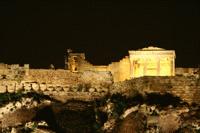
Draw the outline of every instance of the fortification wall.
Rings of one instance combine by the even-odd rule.
[[[93,71],[100,72],[111,72],[113,76],[114,82],[123,81],[130,78],[130,60],[128,56],[127,56],[118,62],[113,62],[107,66],[103,65],[99,66],[94,65],[90,63],[84,58],[82,58],[78,55],[75,56],[77,57],[76,59],[72,58],[70,58],[68,63],[69,65],[70,71],[75,72]]]
[[[90,71],[94,69],[94,65],[85,60],[82,59],[78,61],[77,64],[78,65],[77,68],[79,72],[88,71]]]
[[[130,62],[130,60],[127,56],[125,59],[124,57],[121,61],[120,59],[119,65],[119,69],[120,79],[117,81],[123,81],[127,79],[130,79],[130,69],[131,71],[130,65],[131,67]]]
[[[27,64],[23,65],[25,66],[21,66],[18,64],[14,64],[10,65],[1,63],[0,66],[0,80],[3,79],[13,79],[13,80],[17,78],[19,78],[17,79],[24,77],[22,76],[26,75],[29,69],[29,65]]]
[[[111,63],[108,67],[104,66],[89,66],[86,70],[88,69],[92,71],[72,72],[68,71],[70,70],[58,69],[57,70],[51,69],[28,69],[28,67],[20,67],[16,65],[9,66],[3,65],[0,71],[0,93],[9,92],[14,92],[20,90],[30,91],[31,90],[46,92],[65,92],[63,93],[69,92],[71,96],[76,97],[87,96],[89,92],[94,93],[90,96],[95,98],[94,92],[98,94],[102,91],[107,92],[109,88],[111,93],[120,93],[128,95],[131,95],[131,91],[136,90],[143,92],[141,93],[148,92],[146,93],[155,92],[164,93],[166,92],[171,93],[190,103],[195,102],[200,104],[200,85],[199,68],[176,68],[176,76],[168,77],[144,77],[126,80],[130,73],[130,63],[129,58],[125,58],[118,62]],[[83,95],[79,95],[75,92],[83,93]],[[116,83],[113,84],[113,79]],[[117,81],[124,81],[122,82],[116,82]]]
[[[9,92],[13,92],[21,90],[30,91],[30,90],[41,91],[61,91],[59,90],[67,91],[71,91],[73,92],[75,90],[69,90],[74,88],[77,91],[78,88],[81,88],[81,86],[87,88],[87,89],[94,88],[94,89],[100,87],[98,86],[103,86],[107,87],[111,85],[113,83],[112,76],[109,72],[97,72],[89,71],[73,73],[66,70],[60,70],[34,69],[30,69],[28,73],[21,78],[9,79],[4,79],[0,80],[0,93]]]
[[[72,62],[71,64],[73,68],[73,64],[74,66],[75,67],[76,67],[78,72],[91,71],[101,72],[105,72],[108,71],[107,68],[107,66],[101,65],[100,66],[94,65],[89,62],[83,58],[77,58],[76,64],[75,62],[74,65]]]
[[[112,84],[112,74],[111,76],[110,72],[96,72],[92,71],[76,72],[74,73],[67,70],[60,69],[56,70],[44,69],[30,69],[28,75],[25,76],[23,80],[26,81],[34,82],[51,84],[55,84],[66,85],[66,84],[71,85],[83,83],[88,84],[94,84],[92,85],[99,84]]]
[[[73,73],[69,71],[61,69],[56,70],[46,69],[30,69],[27,75],[25,77],[24,75],[23,81],[30,82],[44,83],[51,84],[61,84],[59,85],[66,84],[74,84],[78,82],[80,82],[80,74],[78,73]]]
[[[108,66],[107,70],[111,72],[113,76],[114,82],[123,81],[127,79],[129,79],[130,75],[130,61],[128,57],[126,57],[124,58],[118,62],[113,62],[110,64]]]
[[[181,98],[183,100],[189,103],[190,103],[194,102],[199,104],[200,102],[200,80],[198,77],[192,76],[176,76],[172,77],[145,77],[137,78],[130,80],[129,80],[122,82],[114,83],[110,90],[112,94],[117,93],[121,93],[125,95],[130,96],[133,92],[134,94],[134,90],[137,90],[142,93],[149,93],[153,92],[162,93],[170,93]]]
[[[199,76],[200,74],[200,68],[177,68],[175,69],[176,75],[190,76]]]

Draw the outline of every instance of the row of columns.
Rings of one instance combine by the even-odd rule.
[[[132,78],[133,78],[135,77],[134,72],[135,72],[134,68],[135,70],[135,65],[140,64],[138,65],[143,65],[141,64],[136,60],[131,60],[130,58],[130,70],[131,68],[130,73],[131,71],[130,76]],[[168,75],[166,76],[174,76],[175,74],[175,62],[174,58],[169,58],[170,68],[170,72],[172,72]],[[160,61],[161,63],[161,58],[158,57],[156,62],[157,62],[156,68],[157,70],[157,75],[154,76],[160,76],[160,72],[162,67]],[[143,76],[145,76],[147,72],[148,58],[146,58],[144,63],[143,66],[144,64],[143,72]]]

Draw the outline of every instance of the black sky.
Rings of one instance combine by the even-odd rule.
[[[179,2],[170,2],[165,0],[161,0],[157,2],[142,2],[128,3],[121,1],[120,3],[108,1],[89,1],[85,0],[70,2],[62,2],[46,0],[21,0],[17,2],[5,1],[0,1],[0,62],[9,63],[7,64],[20,63],[20,64],[29,63],[33,67],[41,68],[50,66],[48,64],[54,64],[58,68],[62,68],[64,65],[64,54],[67,48],[71,48],[78,52],[85,52],[89,61],[95,64],[107,64],[113,61],[117,61],[119,60],[128,54],[128,50],[132,49],[134,50],[145,47],[149,45],[153,45],[167,49],[175,49],[177,57],[176,62],[176,66],[195,67],[200,63],[200,9],[200,5],[197,0],[178,3]]]

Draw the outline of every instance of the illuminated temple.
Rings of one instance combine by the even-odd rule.
[[[149,76],[174,76],[175,74],[175,51],[173,50],[167,50],[155,47],[147,47],[149,48],[145,48],[135,51],[129,51],[130,63],[130,67],[131,71],[130,72],[130,76],[134,78],[134,77]]]
[[[160,48],[151,46],[149,47],[137,50],[131,50],[129,51],[129,55],[122,59],[118,62],[113,62],[110,64],[106,66],[97,66],[93,65],[86,60],[85,58],[85,54],[83,53],[73,53],[72,51],[68,51],[68,56],[65,60],[66,69],[70,70],[72,72],[93,71],[110,71],[112,74],[115,82],[119,81],[123,81],[127,79],[140,77],[145,76],[174,76],[175,74],[175,51],[173,50],[167,50]]]

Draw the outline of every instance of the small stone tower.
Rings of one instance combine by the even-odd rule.
[[[67,52],[68,54],[66,58],[65,59],[65,69],[70,70],[72,72],[78,72],[78,69],[81,61],[84,60],[85,60],[85,54],[83,53],[71,53],[74,52],[70,49],[68,49]]]

